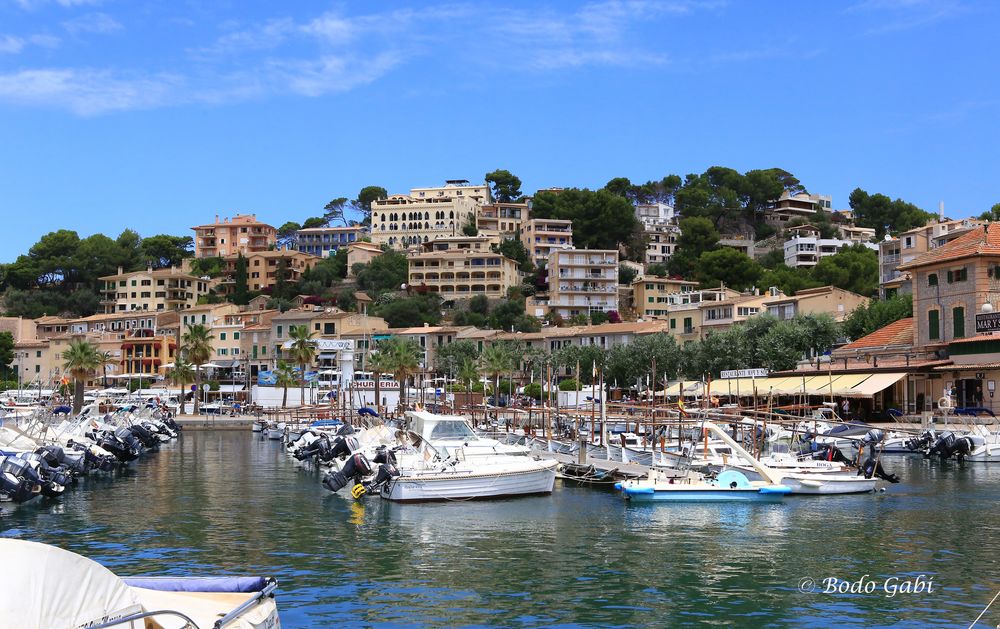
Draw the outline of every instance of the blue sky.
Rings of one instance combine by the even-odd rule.
[[[410,3],[394,2],[310,3],[75,0],[0,0],[0,210],[6,233],[0,261],[12,260],[46,232],[61,228],[115,235],[128,226],[147,236],[157,233],[191,234],[189,228],[220,215],[251,211],[274,225],[319,214],[326,201],[375,183],[397,193],[459,177],[477,181],[494,168],[506,168],[523,178],[525,193],[549,186],[599,187],[616,175],[641,181],[723,165],[743,170],[779,166],[796,174],[811,191],[834,195],[834,207],[844,207],[854,186],[904,198],[932,211],[942,199],[950,217],[978,214],[1000,200],[998,2],[871,0],[844,3],[703,1]]]

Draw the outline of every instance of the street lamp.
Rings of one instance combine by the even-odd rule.
[[[987,314],[992,313],[994,309],[993,304],[987,301],[982,304],[981,309],[981,313]]]

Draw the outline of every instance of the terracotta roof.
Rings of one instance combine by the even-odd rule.
[[[1000,225],[987,223],[983,229],[973,228],[945,245],[929,251],[908,262],[896,268],[906,269],[982,255],[1000,255]]]
[[[962,371],[979,370],[996,369],[1000,368],[1000,362],[992,362],[988,363],[953,365],[946,365],[933,368],[936,371]]]
[[[993,335],[989,333],[985,333],[966,338],[958,339],[951,341],[948,345],[953,345],[973,342],[986,341],[1000,341],[1000,335]]]
[[[894,322],[851,343],[838,348],[838,351],[847,350],[869,349],[894,345],[912,345],[914,320],[912,316]]]

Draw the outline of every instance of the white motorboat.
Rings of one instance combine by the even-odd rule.
[[[283,421],[276,424],[270,425],[264,429],[264,433],[269,440],[281,440],[285,437],[286,429],[286,425]]]
[[[100,564],[77,554],[50,545],[15,539],[0,539],[0,557],[18,569],[3,571],[0,577],[0,615],[6,627],[87,627],[93,629],[108,627],[135,629],[154,627],[160,629],[182,629],[188,627],[223,627],[243,629],[278,629],[280,625],[274,594],[276,583],[273,579],[254,577],[183,578],[173,577],[120,578]]]
[[[336,470],[323,479],[324,485],[335,492],[354,481],[356,486],[352,492],[356,497],[376,492],[384,499],[403,502],[469,500],[552,493],[558,464],[555,460],[540,460],[531,456],[527,446],[506,444],[476,434],[466,420],[460,416],[438,415],[424,411],[407,412],[407,430],[401,430],[392,436],[393,442],[387,444],[389,433],[382,426],[359,433],[356,438],[357,444],[366,443],[345,460],[336,462]],[[370,459],[362,451],[370,453]]]

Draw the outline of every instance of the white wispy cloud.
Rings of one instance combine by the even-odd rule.
[[[0,54],[17,54],[22,52],[26,48],[30,46],[36,46],[44,48],[54,48],[58,46],[60,42],[59,38],[51,35],[43,34],[36,34],[23,37],[11,35],[6,35],[0,34]]]
[[[61,26],[71,34],[91,33],[100,34],[106,34],[121,30],[124,28],[122,24],[106,13],[89,13],[63,22]]]
[[[508,9],[489,4],[457,3],[350,15],[336,9],[303,19],[278,17],[251,24],[235,22],[220,25],[222,32],[215,40],[186,50],[190,62],[175,74],[116,67],[99,68],[51,67],[21,70],[0,75],[0,101],[63,108],[84,116],[197,102],[222,104],[286,93],[314,97],[351,90],[372,83],[414,59],[460,54],[462,64],[497,65],[507,70],[543,72],[594,66],[647,67],[672,63],[671,57],[653,42],[642,41],[642,30],[650,20],[679,17],[693,12],[721,7],[723,3],[711,0],[608,0],[589,3],[567,12],[552,8]],[[62,22],[65,31],[75,35],[116,32],[124,27],[106,13],[90,13]],[[20,52],[26,44],[15,36],[0,37],[0,51]],[[95,0],[50,0],[66,6],[92,4]],[[32,6],[45,0],[18,0]]]
[[[845,14],[865,15],[880,22],[864,30],[864,35],[879,35],[931,25],[964,13],[968,8],[959,0],[865,0],[847,7],[844,11]]]

